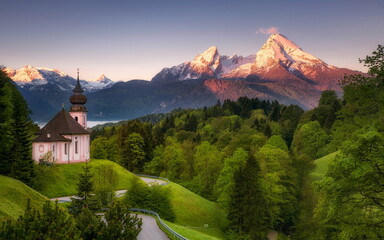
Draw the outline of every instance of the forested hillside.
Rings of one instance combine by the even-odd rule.
[[[32,136],[36,129],[29,117],[29,109],[23,97],[11,80],[4,71],[2,66],[0,66],[0,147],[0,174],[9,176],[20,180],[30,186],[34,185],[34,161],[32,160],[31,147]]]
[[[107,158],[117,162],[136,173],[144,173],[166,177],[211,200],[218,202],[225,211],[230,222],[230,226],[226,233],[239,239],[249,236],[253,239],[263,239],[270,229],[277,230],[281,235],[295,239],[383,239],[384,201],[384,161],[384,114],[384,86],[383,47],[379,46],[372,55],[360,61],[369,68],[369,77],[361,75],[346,76],[340,83],[345,93],[341,100],[334,91],[323,91],[318,108],[305,112],[298,105],[284,106],[277,102],[261,101],[257,99],[239,98],[236,102],[227,100],[212,107],[194,110],[185,110],[162,116],[162,120],[155,123],[137,121],[131,121],[93,130],[92,156],[96,158]],[[336,158],[330,163],[326,176],[313,184],[309,175],[315,166],[314,160],[337,151]]]

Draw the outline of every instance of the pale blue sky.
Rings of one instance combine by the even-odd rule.
[[[113,80],[150,79],[164,67],[169,67],[190,60],[213,45],[218,47],[220,54],[231,55],[235,53],[244,56],[256,53],[269,36],[257,32],[261,28],[276,27],[281,33],[310,53],[335,66],[361,70],[366,70],[357,61],[377,48],[377,44],[384,44],[384,0],[327,0],[323,1],[307,0],[274,1],[262,0],[238,0],[234,1],[214,0],[179,0],[101,1],[69,0],[63,1],[41,0],[30,1],[22,0],[2,0],[0,6],[0,64],[13,68],[19,68],[25,65],[54,68],[64,71],[72,76],[76,76],[76,68],[80,68],[82,79],[93,79],[104,73]]]

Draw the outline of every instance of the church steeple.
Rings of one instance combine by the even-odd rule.
[[[78,93],[82,94],[80,93],[84,92],[80,84],[79,75],[79,67],[77,70],[77,83],[74,89],[73,90],[74,93]]]
[[[74,106],[76,106],[80,107],[80,106],[84,107],[84,111],[85,109],[86,111],[85,106],[81,106],[84,105],[87,101],[87,100],[86,96],[82,95],[82,94],[84,91],[81,86],[79,78],[79,69],[77,69],[77,82],[75,88],[72,90],[74,94],[70,97],[70,102],[75,105],[71,107],[71,111]],[[80,110],[75,110],[78,111]]]
[[[84,91],[81,86],[79,78],[79,69],[77,69],[77,82],[75,88],[71,91],[73,91],[73,95],[69,99],[72,104],[73,104],[70,108],[70,113],[73,118],[77,121],[85,128],[87,127],[87,116],[86,112],[87,112],[86,108],[84,105],[87,101],[87,97],[81,93],[85,92]]]

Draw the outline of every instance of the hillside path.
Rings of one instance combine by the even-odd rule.
[[[163,180],[159,179],[156,179],[147,177],[140,177],[141,179],[149,185],[154,185],[158,184],[159,185],[163,185],[167,184],[167,182]],[[56,201],[57,199],[58,203],[60,203],[71,202],[71,198],[75,196],[66,196],[64,197],[53,198],[49,199],[52,201]],[[123,195],[128,191],[126,190],[119,190],[115,192],[117,198],[124,196]]]
[[[155,218],[150,216],[139,214],[137,215],[141,218],[143,223],[142,228],[138,236],[138,240],[169,240],[169,239],[166,235],[158,226]],[[162,185],[167,184],[167,182],[163,180],[146,177],[140,177],[141,179],[149,185],[153,185],[155,184]],[[71,198],[75,196],[65,196],[67,197],[52,198],[51,201],[55,201],[57,200],[59,204],[60,203],[71,202]],[[126,190],[119,190],[115,192],[116,196],[117,197],[121,197],[128,191]]]
[[[169,240],[169,239],[166,235],[158,226],[155,218],[151,216],[138,214],[138,218],[139,216],[142,220],[143,224],[142,229],[139,234],[137,239],[140,240]]]

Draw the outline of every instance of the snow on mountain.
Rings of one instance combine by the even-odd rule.
[[[102,89],[111,87],[114,83],[111,79],[107,78],[103,73],[100,77],[92,81],[89,81],[81,80],[82,85],[86,90],[90,92]]]
[[[350,74],[357,73],[351,70],[339,68],[329,65],[320,59],[306,52],[293,42],[286,37],[280,34],[272,34],[262,47],[256,54],[245,57],[235,55],[231,56],[220,56],[217,47],[213,46],[204,52],[196,56],[192,62],[186,62],[170,68],[165,68],[152,79],[152,82],[167,83],[195,79],[205,80],[214,78],[219,79],[228,79],[237,80],[245,79],[262,82],[274,82],[286,86],[294,86],[302,88],[314,88],[321,91],[328,89],[342,91],[337,81],[345,74]]]
[[[165,68],[152,79],[153,82],[170,82],[187,80],[194,79],[206,79],[224,76],[233,70],[242,66],[248,66],[255,61],[255,55],[251,55],[247,57],[245,57],[234,55],[232,56],[220,55],[216,46],[212,46],[204,52],[196,56],[192,62],[186,62],[176,66],[169,68]]]
[[[63,72],[55,69],[46,68],[42,67],[25,66],[17,70],[6,68],[5,70],[10,78],[18,85],[23,88],[37,88],[44,85],[49,84],[54,84],[60,89],[64,91],[71,91],[75,87],[76,83],[76,79]],[[105,88],[112,86],[114,82],[108,78],[104,74],[94,81],[89,81],[81,80],[83,89],[86,91],[93,91]]]
[[[111,83],[113,83],[113,81],[107,77],[106,78],[105,74],[102,74],[100,77],[95,80],[95,82],[99,82],[99,83],[107,85]]]
[[[301,48],[281,34],[272,34],[265,44],[263,46],[257,53],[256,57],[255,66],[257,68],[266,68],[271,67],[271,60],[275,64],[282,63],[289,67],[291,65],[297,63],[304,63],[312,65],[318,64],[322,64],[327,65],[322,61],[314,56],[303,51]]]

